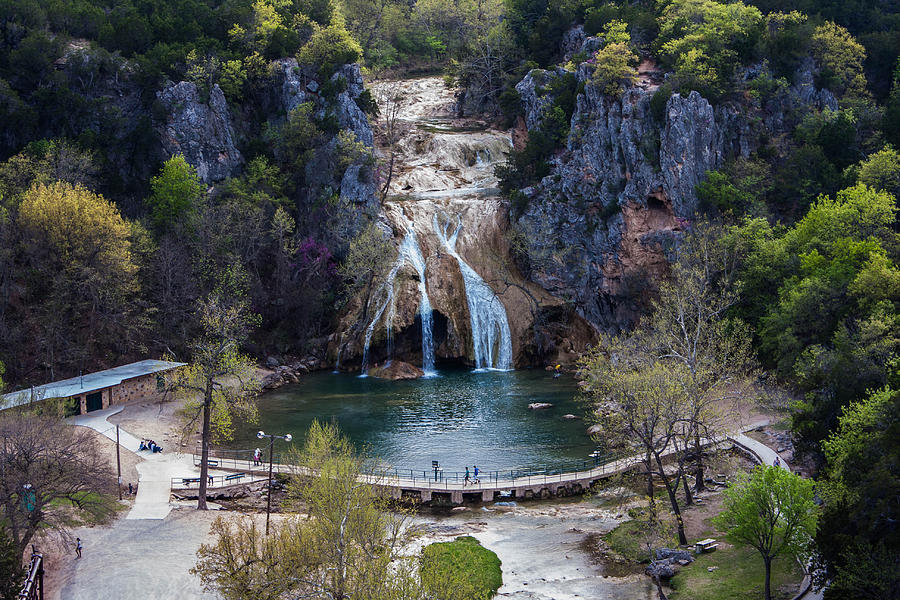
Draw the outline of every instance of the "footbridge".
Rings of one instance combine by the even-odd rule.
[[[363,476],[367,482],[385,489],[395,499],[425,504],[456,505],[473,502],[490,502],[498,500],[524,500],[580,495],[596,484],[640,465],[643,457],[630,453],[596,455],[583,462],[527,471],[481,471],[475,480],[473,472],[467,482],[463,472],[446,472],[442,470],[417,470],[388,467],[380,467]],[[257,480],[268,475],[268,459],[261,462],[253,461],[252,450],[232,450],[210,449],[209,468],[247,474],[247,480]],[[719,439],[701,440],[704,447],[721,446],[732,443],[734,437],[768,423],[764,420],[741,428]],[[286,455],[273,455],[273,472],[288,474],[303,474],[299,467],[284,463]],[[196,467],[202,462],[199,453],[194,453],[193,460]],[[669,450],[662,454],[670,457],[675,451]]]

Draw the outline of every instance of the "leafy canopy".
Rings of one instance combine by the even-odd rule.
[[[188,163],[182,155],[178,154],[165,161],[159,174],[151,178],[151,193],[147,200],[152,220],[157,227],[161,229],[172,227],[196,215],[197,204],[205,191],[205,187],[193,166]]]
[[[771,598],[770,581],[771,560],[785,555],[791,558],[804,555],[809,548],[817,527],[819,509],[814,500],[814,484],[780,467],[759,465],[748,475],[743,473],[724,493],[723,511],[713,519],[713,524],[726,532],[726,536],[729,541],[755,548],[762,557],[766,567],[765,598]]]

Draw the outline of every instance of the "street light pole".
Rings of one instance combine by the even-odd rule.
[[[258,439],[270,438],[269,459],[268,486],[267,501],[266,528],[266,535],[269,535],[269,529],[271,505],[272,482],[273,462],[273,454],[274,442],[275,438],[282,439],[287,442],[291,442],[292,438],[292,434],[279,435],[267,434],[260,430],[257,434]]]

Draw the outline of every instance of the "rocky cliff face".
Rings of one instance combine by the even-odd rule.
[[[243,162],[243,158],[235,143],[231,118],[223,92],[218,85],[213,85],[207,101],[203,99],[196,85],[191,82],[181,82],[168,86],[157,93],[157,98],[166,111],[166,118],[159,131],[164,150],[168,155],[181,154],[195,167],[200,178],[207,183],[217,182],[235,174]]]
[[[215,183],[238,173],[244,161],[236,143],[235,126],[223,93],[215,84],[205,102],[194,82],[181,82],[167,86],[156,95],[165,112],[165,118],[157,129],[166,155],[180,153],[196,168],[201,179],[208,183]],[[322,84],[311,77],[293,57],[274,62],[272,79],[261,102],[263,111],[269,115],[269,122],[276,125],[303,102],[314,104],[316,117],[322,119],[332,113],[341,130],[353,132],[355,138],[371,151],[373,146],[373,134],[366,115],[358,106],[357,100],[365,88],[359,65],[343,65],[330,79],[343,90],[330,100],[321,95]],[[361,206],[370,211],[375,209],[375,187],[371,166],[358,162],[341,169],[339,165],[339,137],[335,136],[326,141],[306,167],[307,201],[317,201],[323,193],[336,193],[349,204]]]
[[[613,331],[633,325],[649,286],[667,271],[666,252],[676,243],[680,233],[695,217],[698,206],[695,189],[708,171],[720,168],[728,159],[750,156],[763,134],[772,138],[794,126],[801,113],[811,107],[837,107],[831,93],[813,88],[811,65],[805,64],[795,79],[799,83],[769,99],[764,107],[749,103],[712,105],[695,91],[685,96],[674,94],[666,101],[662,115],[654,115],[650,103],[659,86],[652,69],[642,65],[640,81],[619,97],[606,96],[590,82],[591,66],[583,63],[575,74],[585,91],[578,95],[565,151],[554,157],[551,174],[536,185],[523,191],[529,202],[516,221],[526,243],[531,279],[555,296],[571,299],[580,314],[598,329]],[[565,74],[565,70],[530,72],[518,86],[529,129],[538,128],[551,101],[541,94],[550,79]]]

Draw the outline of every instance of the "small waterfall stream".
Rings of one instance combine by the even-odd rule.
[[[423,359],[422,368],[426,376],[435,375],[432,307],[427,292],[425,273],[425,260],[417,240],[412,224],[407,222],[406,233],[400,244],[397,259],[389,272],[381,289],[386,292],[386,297],[366,329],[362,361],[362,374],[368,371],[368,353],[375,328],[387,309],[387,315],[384,325],[386,329],[388,358],[393,356],[393,322],[396,311],[394,289],[394,285],[397,275],[404,264],[410,263],[418,274],[418,287],[420,294],[419,310],[422,332],[422,353]]]
[[[461,218],[456,217],[457,223],[453,233],[448,235],[452,222],[450,218],[442,229],[436,212],[433,217],[433,229],[449,254],[457,260],[463,277],[470,317],[476,369],[487,369],[510,370],[512,359],[511,334],[505,307],[490,287],[462,258],[456,250],[456,242],[462,226]]]

